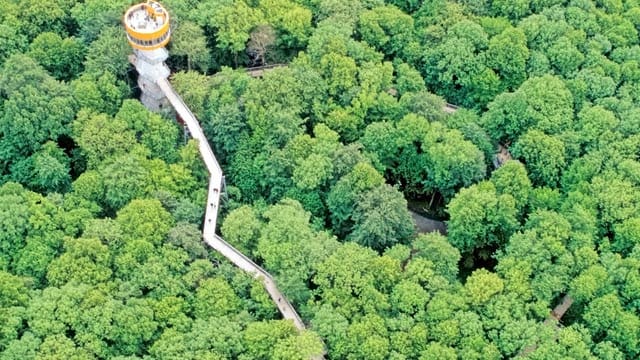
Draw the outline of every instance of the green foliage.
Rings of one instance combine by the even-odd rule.
[[[193,67],[203,72],[207,71],[210,65],[210,54],[207,45],[207,39],[202,28],[190,21],[186,21],[178,26],[172,33],[171,54],[174,55],[186,57],[187,69],[189,72]]]
[[[406,201],[400,192],[396,189],[387,185],[374,187],[371,191],[364,193],[356,203],[353,216],[354,227],[349,237],[352,240],[366,246],[379,250],[392,246],[396,243],[406,243],[414,231],[411,217],[407,209]]]
[[[432,170],[428,184],[433,188],[438,190],[443,196],[447,198],[451,197],[456,189],[463,186],[467,186],[484,177],[486,169],[484,156],[474,144],[464,139],[462,133],[455,130],[449,130],[442,126],[436,123],[431,130],[426,136],[422,148],[429,160],[428,163]]]
[[[110,72],[120,79],[124,79],[129,69],[129,65],[128,56],[131,52],[129,44],[121,40],[125,37],[123,28],[113,27],[105,27],[100,33],[97,39],[88,46],[85,62],[85,72],[98,77],[106,72]]]
[[[107,1],[95,0],[88,0],[81,3],[76,3],[71,9],[71,15],[78,26],[78,34],[86,44],[90,43],[97,39],[102,32],[107,28],[112,26],[119,25],[123,13],[129,4],[124,0]],[[95,15],[100,13],[100,17]]]
[[[356,207],[358,195],[362,194],[383,184],[384,180],[380,174],[369,164],[360,162],[355,165],[352,171],[342,177],[333,187],[328,195],[327,204],[329,210],[331,214],[331,220],[334,231],[339,234],[344,235],[354,226],[353,213]]]
[[[528,204],[531,191],[533,190],[532,185],[525,168],[522,163],[510,160],[501,165],[502,166],[492,173],[490,181],[494,184],[497,194],[508,194],[512,196],[516,203],[516,207],[521,211]]]
[[[295,329],[291,323],[283,321],[269,321],[267,322],[256,322],[249,325],[243,333],[243,338],[246,343],[250,344],[246,352],[248,356],[253,359],[267,359],[272,357],[276,347],[279,342],[288,338],[295,332]]]
[[[116,220],[119,224],[122,230],[127,234],[124,238],[125,241],[134,240],[140,240],[147,241],[155,245],[159,245],[163,240],[172,226],[173,220],[171,216],[162,206],[158,200],[134,200],[118,212]]]
[[[42,66],[50,72],[52,76],[59,80],[70,80],[82,72],[82,61],[84,57],[85,47],[80,41],[74,38],[70,38],[62,39],[57,33],[40,33],[33,41],[30,46],[29,56],[33,58]]]
[[[573,97],[562,81],[558,78],[547,75],[539,78],[531,78],[523,83],[515,93],[504,93],[500,95],[488,106],[488,110],[483,116],[483,121],[488,132],[494,140],[502,142],[516,141],[525,131],[536,129],[548,134],[556,134],[572,127],[573,119]]]
[[[309,291],[304,284],[308,282],[314,272],[314,268],[332,252],[336,245],[335,239],[324,232],[314,231],[309,224],[310,214],[304,210],[298,202],[286,199],[268,209],[262,214],[268,222],[261,226],[260,234],[255,252],[257,256],[263,260],[266,269],[273,271],[280,280],[281,285],[291,299],[301,302],[308,300],[310,296]]]
[[[396,83],[396,89],[399,95],[401,96],[408,92],[419,92],[425,89],[424,81],[418,70],[414,68],[410,65],[405,63],[401,63],[395,67],[396,75],[395,79]]]
[[[61,286],[68,282],[75,282],[95,285],[107,281],[111,275],[109,252],[108,248],[97,239],[69,239],[64,244],[65,250],[63,254],[49,265],[49,270],[47,275],[48,283],[52,286]]]
[[[484,269],[480,269],[475,271],[466,279],[465,290],[468,300],[472,306],[477,306],[486,302],[494,295],[501,293],[504,288],[503,280],[497,275]]]
[[[420,235],[411,243],[418,256],[432,262],[437,273],[447,278],[450,282],[454,282],[458,274],[458,266],[461,256],[459,251],[449,243],[446,237],[434,232],[427,234]]]
[[[125,154],[132,150],[136,142],[134,131],[129,129],[127,123],[119,118],[114,119],[104,114],[95,115],[87,112],[81,112],[74,122],[74,137],[76,141],[85,154],[88,168],[93,169],[97,168],[104,160]]]
[[[245,49],[245,44],[249,38],[249,33],[252,28],[262,22],[263,15],[262,12],[249,6],[243,1],[236,2],[221,0],[223,1],[211,1],[199,3],[198,12],[199,16],[198,21],[201,26],[207,26],[217,30],[216,43],[218,48],[236,53]]]
[[[526,133],[514,144],[512,152],[515,158],[522,159],[529,171],[533,183],[537,185],[555,187],[558,183],[562,174],[561,172],[566,167],[565,148],[563,142],[556,137],[546,135],[540,131],[536,130],[531,130]]]
[[[637,326],[640,321],[635,314],[627,312],[622,308],[618,298],[615,294],[607,294],[593,301],[586,310],[584,316],[585,320],[596,336],[602,336],[616,345],[626,354],[632,355],[638,352]]]
[[[58,169],[44,170],[40,176],[47,177],[46,173],[58,173],[52,177],[60,177],[60,166],[53,164],[40,156],[34,155],[42,146],[47,141],[58,141],[59,137],[69,133],[67,126],[75,114],[75,103],[69,94],[67,86],[54,80],[38,65],[31,59],[23,55],[14,55],[4,63],[3,74],[0,77],[0,92],[4,95],[2,107],[0,114],[0,160],[3,175],[7,175],[12,166],[16,168],[17,179],[26,180],[32,172],[38,172],[30,166],[36,161],[40,161],[43,165],[56,167]],[[41,153],[55,152],[50,146]],[[37,179],[36,183],[43,181],[45,179]],[[33,154],[33,159],[26,160]]]
[[[19,3],[16,14],[20,22],[20,30],[30,39],[34,39],[40,32],[53,32],[65,38],[67,30],[71,25],[70,17],[68,13],[68,9],[72,3],[70,0],[55,0],[45,2],[28,0]]]
[[[181,94],[185,102],[190,106],[190,110],[200,119],[204,118],[205,102],[210,90],[209,85],[210,82],[208,78],[198,72],[192,71],[175,73],[172,77],[172,83],[175,87],[176,91]]]
[[[638,232],[640,229],[640,219],[636,218],[629,218],[620,223],[615,226],[615,234],[614,241],[612,244],[612,248],[616,251],[624,254],[627,253],[637,245],[638,239],[640,239]]]
[[[518,227],[516,203],[515,199],[508,193],[498,195],[495,186],[489,182],[482,182],[467,188],[463,189],[452,199],[447,208],[450,218],[448,225],[448,240],[456,247],[463,252],[467,252],[487,246],[499,246],[504,245],[508,238]]]
[[[530,276],[528,283],[530,294],[544,303],[548,303],[556,294],[566,289],[568,281],[575,274],[577,270],[574,264],[574,258],[568,246],[571,233],[571,225],[562,215],[551,211],[537,211],[528,219],[524,232],[513,235],[504,253],[504,257],[499,258],[498,272],[502,274],[508,279],[517,276]]]
[[[2,4],[3,16],[0,22],[0,64],[4,63],[7,58],[13,54],[23,51],[28,48],[29,43],[26,35],[23,34],[20,30],[20,20],[17,19],[17,5],[6,2]]]
[[[201,122],[226,176],[228,200],[221,203],[221,232],[227,240],[267,269],[310,327],[299,334],[291,322],[278,319],[278,311],[260,282],[236,269],[202,242],[200,228],[208,178],[194,140],[182,145],[180,128],[170,119],[149,112],[135,99],[135,77],[127,58],[132,53],[120,21],[130,1],[0,0],[0,320],[0,359],[307,359],[323,352],[330,359],[633,359],[639,356],[640,263],[639,190],[640,99],[639,2],[606,0],[514,0],[361,1],[357,0],[164,1],[173,21],[169,65],[174,87]],[[414,209],[444,217],[448,234],[415,234],[405,197]],[[239,67],[276,61],[289,64],[254,78]],[[493,169],[496,148],[515,159]],[[565,301],[574,301],[565,314],[550,312]],[[462,106],[453,113],[447,102]]]
[[[135,130],[140,143],[148,149],[152,158],[162,159],[167,163],[174,163],[177,159],[176,145],[178,138],[178,128],[175,123],[170,122],[157,114],[150,113],[147,109],[145,109],[138,103],[133,103],[137,105],[132,108],[128,106],[132,102],[125,101],[120,111],[116,116],[116,119],[121,118],[125,118],[129,120],[130,124],[129,126]],[[142,122],[131,124],[132,119],[137,119]]]
[[[491,163],[495,154],[495,146],[486,131],[479,124],[479,118],[477,114],[466,109],[459,109],[442,121],[451,129],[455,129],[461,132],[465,139],[474,144],[484,155],[484,159],[487,164]]]
[[[306,331],[297,336],[290,336],[278,342],[273,349],[273,359],[282,360],[304,360],[316,356],[318,356],[323,353],[323,346],[322,341],[316,333],[310,331]]]
[[[419,359],[422,360],[431,360],[440,359],[453,360],[457,358],[456,354],[455,349],[447,346],[444,346],[436,342],[428,344],[425,351],[423,351]]]
[[[42,145],[41,149],[29,157],[12,165],[11,168],[12,173],[11,177],[16,181],[26,185],[31,189],[44,193],[57,192],[63,193],[67,191],[71,183],[70,168],[70,160],[63,151],[54,143],[50,141]]]
[[[514,28],[506,28],[505,30],[490,39],[487,51],[487,61],[489,66],[497,71],[497,75],[501,78],[504,89],[509,90],[515,89],[526,79],[526,64],[529,59],[529,50],[526,45],[526,39],[524,34],[520,29]]]
[[[402,56],[411,41],[413,41],[413,19],[402,11],[392,6],[384,6],[365,11],[361,13],[358,24],[358,30],[363,40],[385,54]]]
[[[86,73],[77,79],[71,82],[72,93],[80,108],[89,110],[98,113],[104,113],[110,115],[114,115],[120,107],[123,100],[129,95],[130,91],[124,82],[117,80],[113,74],[109,72],[104,72],[101,76],[97,77]]]
[[[206,319],[210,317],[229,315],[237,312],[240,308],[240,300],[226,281],[218,278],[205,280],[198,288],[196,292],[193,304],[195,315],[199,318]]]
[[[384,270],[385,264],[378,259],[374,251],[353,243],[348,243],[340,247],[317,267],[317,271],[313,278],[313,282],[321,289],[318,300],[322,298],[322,303],[333,306],[342,315],[349,318],[356,314],[373,313],[389,307],[387,296],[382,291],[384,287],[393,283],[393,272],[389,273]],[[396,266],[400,265],[396,260]]]
[[[304,108],[302,93],[296,90],[303,86],[289,69],[278,69],[267,73],[261,82],[249,82],[244,104],[247,117],[247,122],[258,144],[264,146],[282,146],[295,136],[302,133],[302,126],[305,122],[300,115]]]
[[[235,72],[228,68],[224,68],[214,80],[214,88],[209,91],[208,106],[206,116],[203,126],[208,135],[219,140],[212,145],[216,148],[216,155],[225,158],[228,153],[237,149],[241,137],[246,132],[247,126],[242,109],[241,99],[245,92],[250,81],[250,77],[245,73],[239,71]]]
[[[555,42],[548,50],[548,55],[550,62],[559,74],[568,77],[574,74],[578,69],[584,60],[584,56],[572,42],[568,37],[562,37]]]
[[[306,43],[306,41],[312,30],[312,12],[307,8],[293,1],[285,0],[264,0],[259,2],[260,8],[264,14],[266,22],[273,25],[278,31],[278,35],[277,44],[284,48],[295,48]]]
[[[586,151],[590,151],[607,146],[611,143],[619,140],[619,135],[616,131],[619,125],[619,121],[613,112],[607,110],[599,105],[592,107],[586,107],[581,110],[577,117],[577,124],[579,128],[579,133],[581,137],[581,143]]]
[[[428,85],[438,89],[439,93],[457,104],[472,107],[477,103],[483,106],[499,93],[500,81],[494,70],[485,65],[484,53],[488,44],[487,35],[479,25],[469,20],[464,20],[457,23],[451,28],[438,46],[427,49],[424,59],[425,65],[422,72]]]
[[[145,188],[145,183],[149,176],[148,170],[143,167],[140,157],[133,155],[124,155],[112,159],[106,163],[99,173],[99,184],[91,184],[88,186],[95,186],[94,191],[98,192],[98,198],[89,198],[105,205],[108,210],[115,211],[123,207],[132,200],[141,197],[146,193]]]
[[[405,192],[412,194],[420,194],[438,192],[446,198],[452,196],[457,188],[469,185],[483,177],[486,170],[484,156],[473,143],[466,140],[460,131],[448,129],[439,122],[429,123],[423,118],[411,114],[406,116],[394,126],[385,122],[374,123],[368,126],[361,140],[367,149],[375,153],[384,166],[389,167],[394,180],[405,184]]]
[[[244,253],[254,253],[256,246],[259,232],[262,225],[252,207],[246,206],[246,205],[233,210],[226,216],[221,228],[221,231],[227,241],[235,247]]]

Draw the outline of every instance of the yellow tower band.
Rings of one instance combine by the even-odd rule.
[[[154,1],[148,1],[145,3],[135,5],[128,9],[124,16],[124,22],[127,33],[127,37],[130,44],[134,48],[140,50],[152,50],[164,47],[170,41],[170,27],[169,16],[166,10],[158,3]]]

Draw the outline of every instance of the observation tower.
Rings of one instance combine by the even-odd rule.
[[[157,2],[151,1],[131,6],[124,15],[124,23],[129,44],[133,47],[135,55],[131,60],[139,74],[138,79],[138,85],[142,92],[141,101],[148,109],[158,111],[167,107],[169,103],[162,90],[157,86],[158,81],[169,77],[171,70],[163,63],[168,57],[168,52],[164,47],[169,42],[171,33],[168,12]]]
[[[295,309],[278,288],[273,278],[269,273],[216,234],[217,219],[221,193],[224,187],[224,176],[221,168],[198,121],[168,81],[170,71],[164,63],[168,56],[168,52],[164,47],[170,39],[169,15],[161,5],[153,0],[130,7],[125,14],[124,19],[128,40],[135,52],[135,56],[131,56],[130,60],[135,66],[139,74],[138,83],[142,92],[141,101],[148,109],[157,111],[172,106],[193,139],[197,141],[199,152],[210,175],[202,237],[206,243],[234,264],[254,277],[261,280],[267,291],[284,318],[292,321],[299,330],[304,330],[305,326]],[[323,359],[322,355],[311,359]]]

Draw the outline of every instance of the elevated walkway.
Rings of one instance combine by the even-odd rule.
[[[200,153],[210,176],[208,195],[203,232],[203,238],[206,243],[225,257],[239,268],[251,274],[255,278],[261,281],[282,315],[284,319],[292,320],[298,330],[305,330],[304,323],[294,308],[277,287],[274,279],[269,273],[221,238],[215,234],[220,197],[223,181],[223,173],[207,140],[196,118],[166,79],[159,79],[157,84],[180,117],[185,123],[191,135],[198,143]]]

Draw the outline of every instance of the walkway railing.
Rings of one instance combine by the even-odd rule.
[[[264,73],[265,71],[288,66],[288,64],[274,64],[270,65],[266,65],[257,67],[246,68],[245,70],[250,76],[255,77],[261,77]]]
[[[285,63],[279,63],[277,64],[272,64],[246,68],[245,71],[249,72],[250,71],[263,70],[267,70],[282,67],[286,67],[289,65]]]
[[[451,103],[446,103],[444,107],[443,106],[443,111],[446,113],[452,113],[456,112],[459,108],[457,105],[449,104]]]

